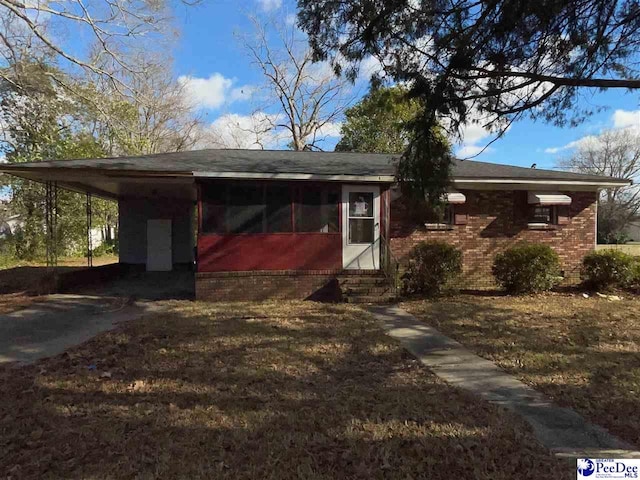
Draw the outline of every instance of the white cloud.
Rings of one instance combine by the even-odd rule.
[[[486,153],[491,151],[492,149],[483,145],[463,145],[456,150],[456,156],[460,158],[467,158],[472,157],[481,153],[481,152]]]
[[[267,114],[263,112],[257,112],[249,115],[226,114],[219,117],[211,123],[204,135],[203,147],[218,148],[233,148],[244,149],[277,148],[282,140],[282,136],[273,127],[281,118],[281,114]]]
[[[282,149],[287,147],[291,140],[290,133],[285,129],[276,125],[282,123],[285,118],[283,114],[270,114],[259,111],[248,115],[243,115],[232,113],[222,115],[213,121],[204,131],[198,148],[274,149]],[[341,123],[329,122],[318,129],[315,139],[320,140],[340,137]]]
[[[318,129],[317,134],[317,138],[329,137],[330,138],[337,138],[341,137],[341,130],[342,124],[338,122],[337,123],[329,122],[324,125]]]
[[[268,11],[272,11],[278,9],[282,6],[282,0],[257,0],[258,5],[260,6],[261,10],[268,12]]]
[[[564,151],[571,150],[587,144],[594,141],[597,141],[597,137],[593,135],[589,135],[568,143],[562,146],[558,147],[553,147],[544,149],[544,153],[555,154]]]
[[[640,129],[640,110],[631,111],[621,110],[616,110],[613,115],[612,118],[614,128],[623,128],[632,127]]]
[[[610,118],[609,127],[618,130],[627,129],[640,134],[640,110],[630,111],[617,109]],[[597,142],[599,138],[595,135],[587,135],[576,140],[569,142],[564,145],[556,147],[551,147],[544,149],[544,152],[548,154],[554,154],[575,149],[593,142]]]
[[[358,77],[358,81],[369,81],[373,75],[378,74],[376,75],[384,76],[384,72],[382,63],[380,62],[378,58],[370,55],[362,60],[359,67]]]
[[[223,105],[237,101],[246,100],[252,95],[255,90],[252,86],[246,86],[234,87],[235,81],[236,80],[224,77],[221,73],[213,73],[208,78],[204,78],[189,76],[180,76],[177,81],[184,86],[187,95],[197,108],[209,108],[216,109]]]
[[[462,140],[464,144],[474,144],[490,136],[492,132],[478,123],[470,123],[465,125],[461,129],[461,134]]]
[[[482,119],[477,112],[472,112],[470,116],[470,121],[466,124],[461,125],[459,132],[460,136],[460,140],[456,149],[456,156],[460,158],[467,158],[472,157],[481,153],[488,153],[494,150],[486,147],[491,140],[490,137],[494,136],[494,132],[489,128],[484,127]]]
[[[297,16],[294,14],[287,14],[285,18],[285,24],[288,26],[292,26],[296,25],[297,21]]]

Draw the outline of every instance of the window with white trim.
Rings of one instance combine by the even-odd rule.
[[[553,206],[549,205],[545,206],[537,205],[530,205],[529,210],[529,214],[528,223],[531,225],[553,225],[557,224],[557,206]]]

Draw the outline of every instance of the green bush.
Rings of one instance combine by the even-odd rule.
[[[92,250],[93,257],[97,257],[107,255],[113,255],[118,253],[117,249],[117,245],[114,243],[105,241],[97,247]]]
[[[636,288],[640,287],[640,258],[634,256],[633,258],[632,269],[631,280],[630,282],[632,287]]]
[[[637,261],[632,256],[621,251],[611,249],[591,252],[584,257],[581,270],[581,277],[587,287],[599,290],[605,290],[616,287],[625,287],[631,284],[634,280],[634,275],[638,273]]]
[[[462,251],[445,242],[433,242],[422,242],[416,245],[408,255],[408,264],[407,269],[403,277],[405,290],[409,293],[426,293],[430,295],[438,295],[448,288],[462,271]]]
[[[550,290],[560,281],[560,265],[557,253],[549,245],[539,244],[520,244],[512,247],[496,255],[492,269],[497,282],[509,293],[532,293]]]

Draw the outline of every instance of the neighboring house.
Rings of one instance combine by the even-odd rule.
[[[0,239],[16,233],[24,226],[24,221],[21,215],[12,215],[0,223]],[[106,240],[106,229],[102,227],[95,227],[91,229],[92,247],[95,248],[103,244]],[[114,227],[109,227],[111,235],[110,238],[114,238],[116,233]]]
[[[640,218],[634,217],[629,223],[625,229],[625,234],[628,238],[628,242],[633,242],[635,243],[640,242]]]
[[[629,180],[590,175],[457,160],[455,164],[445,223],[420,225],[412,221],[394,185],[396,156],[377,154],[242,150],[206,150],[135,157],[58,161],[0,166],[0,171],[39,181],[55,181],[60,186],[118,200],[119,204],[119,227],[120,263],[142,266],[149,270],[170,270],[182,264],[196,265],[196,297],[204,299],[257,299],[269,297],[308,298],[318,291],[331,292],[337,276],[345,272],[368,274],[381,268],[381,254],[389,244],[394,255],[402,260],[418,241],[436,239],[447,241],[463,249],[464,285],[472,288],[492,285],[491,267],[495,254],[518,241],[549,243],[559,254],[567,281],[577,280],[581,259],[596,243],[596,201],[599,188],[628,186]]]

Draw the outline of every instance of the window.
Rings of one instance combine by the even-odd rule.
[[[261,233],[264,231],[263,226],[263,219],[265,212],[264,198],[263,197],[264,190],[262,186],[231,186],[228,190],[228,199],[226,211],[226,229],[228,233]]]
[[[335,187],[293,187],[275,184],[233,184],[227,185],[209,184],[202,187],[202,232],[206,234],[247,234],[305,232],[332,233],[339,232],[340,189]],[[295,219],[292,215],[295,202]]]
[[[266,187],[266,230],[270,233],[275,233],[292,232],[291,204],[291,188],[284,186]]]
[[[455,221],[455,218],[454,205],[447,203],[444,208],[443,217],[443,223],[449,225],[454,225]]]
[[[339,232],[339,191],[334,189],[326,188],[304,188],[297,191],[297,201],[295,207],[295,232],[317,232],[328,233]]]
[[[445,203],[436,208],[432,208],[427,211],[427,220],[424,227],[429,230],[451,230],[455,222],[455,205],[449,203]]]
[[[349,225],[349,231],[348,240],[349,244],[362,244],[373,243],[374,239],[374,201],[372,192],[350,192],[349,195],[348,221]]]
[[[529,224],[557,224],[557,208],[554,206],[530,206]]]
[[[227,199],[227,189],[223,186],[213,186],[202,190],[203,197],[202,200],[202,230],[206,233],[225,233],[226,230],[225,215]]]

